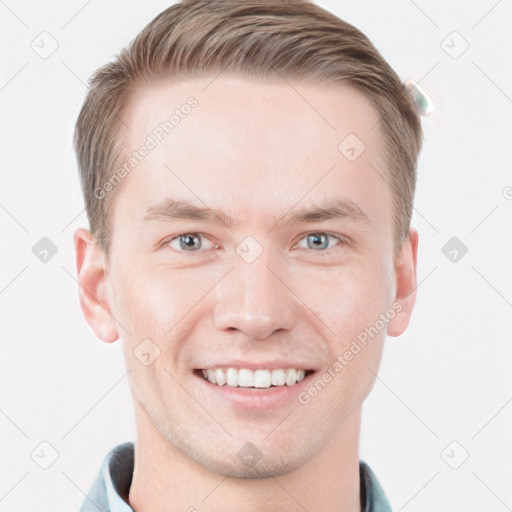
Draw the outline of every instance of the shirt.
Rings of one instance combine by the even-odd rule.
[[[128,499],[134,466],[134,442],[126,442],[115,447],[108,453],[92,486],[81,505],[79,512],[134,512],[128,503]],[[365,461],[360,460],[359,464],[360,476],[360,498],[363,512],[392,512],[390,505],[373,471]]]

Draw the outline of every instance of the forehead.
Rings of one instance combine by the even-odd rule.
[[[144,146],[149,148],[127,173],[117,200],[128,213],[141,219],[150,208],[171,196],[222,210],[233,216],[245,215],[250,219],[268,214],[274,218],[297,203],[320,202],[324,198],[345,197],[356,204],[367,203],[365,207],[378,216],[384,213],[378,209],[389,210],[387,186],[383,180],[382,137],[379,125],[379,116],[369,100],[354,88],[344,85],[327,85],[313,86],[298,82],[262,82],[236,77],[227,77],[172,83],[160,81],[131,93],[121,116],[125,125],[120,134],[125,144],[125,164],[134,153],[141,153]]]
[[[188,118],[203,122],[207,121],[213,129],[222,127],[226,133],[243,135],[237,128],[243,127],[245,132],[258,133],[263,141],[275,140],[273,134],[282,128],[290,134],[290,142],[316,139],[323,144],[336,143],[349,130],[370,146],[380,135],[379,116],[369,99],[354,87],[347,84],[332,84],[312,85],[301,82],[284,80],[266,82],[239,77],[231,77],[200,79],[185,81],[166,81],[162,79],[133,91],[126,100],[121,116],[125,130],[121,126],[121,134],[132,147],[171,119],[172,138],[179,138],[187,123],[180,122]],[[197,141],[192,141],[199,149],[214,138],[215,133],[210,132]]]

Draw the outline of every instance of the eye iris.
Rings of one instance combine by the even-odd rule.
[[[308,241],[312,239],[314,239],[315,240],[314,245],[315,248],[319,248],[319,244],[318,246],[317,241],[323,239],[324,243],[326,242],[326,246],[324,247],[320,247],[322,249],[326,249],[328,246],[328,237],[322,234],[313,234],[308,236]]]
[[[192,248],[193,249],[197,249],[198,247],[194,248],[193,246],[194,244],[194,240],[199,240],[199,237],[194,235],[194,236],[188,234],[184,235],[180,235],[180,245],[181,249],[188,249]],[[200,242],[199,245],[200,247]]]

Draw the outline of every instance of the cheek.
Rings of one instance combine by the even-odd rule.
[[[188,287],[180,279],[178,274],[174,273],[170,276],[156,268],[150,269],[139,268],[130,272],[125,272],[116,279],[117,285],[115,292],[115,300],[116,308],[119,319],[131,334],[138,338],[141,336],[153,339],[158,343],[171,331],[180,318],[186,314],[186,299]]]
[[[347,343],[362,330],[375,322],[387,307],[387,288],[381,268],[376,264],[372,266],[361,263],[344,267],[312,269],[303,272],[303,280],[294,287],[304,302],[317,316],[327,328],[327,336],[335,339],[337,345]]]
[[[163,353],[175,360],[185,340],[191,335],[193,330],[207,313],[209,292],[221,278],[222,272],[206,272],[198,268],[171,268],[163,264],[132,266],[132,271],[121,273],[116,277],[115,303],[119,320],[131,334],[126,341],[133,346],[145,338],[149,338],[159,346]]]
[[[195,324],[195,317],[200,309],[198,304],[208,287],[204,279],[194,278],[194,273],[165,268],[160,265],[146,266],[132,264],[130,271],[119,272],[116,277],[115,300],[116,310],[114,316],[127,330],[122,330],[123,348],[126,366],[130,373],[131,388],[148,412],[157,410],[169,389],[174,389],[172,395],[177,401],[179,387],[166,370],[170,370],[172,374],[180,365],[180,356],[183,346]],[[143,353],[148,353],[151,361],[147,366],[141,358]]]

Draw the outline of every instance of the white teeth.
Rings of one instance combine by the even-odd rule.
[[[268,370],[259,369],[254,371],[254,386],[258,388],[269,388],[271,385],[271,372]]]
[[[272,375],[271,380],[272,378],[272,384],[276,386],[280,386],[284,385],[286,381],[286,377],[285,372],[283,369],[278,369],[276,370],[272,370]]]
[[[222,386],[225,384],[226,384],[226,376],[224,372],[220,369],[215,369],[217,370],[214,370],[216,382],[217,385]]]
[[[290,369],[286,371],[286,383],[289,387],[290,386],[296,383],[297,379],[296,378],[296,373],[295,369]]]
[[[227,370],[226,377],[226,381],[228,386],[234,387],[238,387],[238,373],[236,369],[234,368],[230,368]]]
[[[238,373],[238,384],[239,386],[248,387],[254,387],[255,385],[255,380],[253,371],[252,371],[248,369],[241,369]]]
[[[231,367],[226,372],[220,368],[202,370],[202,375],[211,383],[221,386],[226,385],[230,387],[263,388],[269,388],[272,386],[292,386],[304,379],[306,371],[302,369],[279,369],[271,370],[259,369],[254,371],[243,368],[239,370]]]
[[[207,378],[211,383],[216,384],[215,374],[214,370],[210,369],[208,369],[207,372]]]

